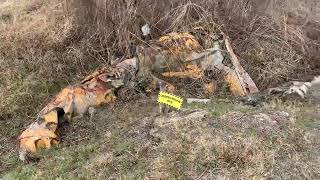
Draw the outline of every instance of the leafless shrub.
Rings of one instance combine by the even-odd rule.
[[[2,102],[6,101],[5,97],[14,93],[10,85],[16,80],[26,81],[31,74],[37,74],[41,82],[58,82],[59,86],[45,91],[50,94],[66,84],[82,77],[99,66],[107,65],[117,57],[126,57],[130,56],[128,47],[133,44],[142,44],[140,28],[144,23],[149,23],[152,28],[152,37],[157,38],[163,34],[173,31],[189,31],[199,36],[202,44],[206,47],[210,46],[210,42],[205,41],[210,34],[222,31],[230,36],[235,50],[246,68],[261,89],[273,86],[292,78],[298,78],[306,74],[315,72],[319,66],[317,49],[320,43],[317,34],[319,30],[316,18],[308,18],[308,22],[299,19],[302,13],[286,13],[293,11],[287,2],[270,1],[272,6],[249,0],[238,1],[234,0],[215,0],[211,1],[203,0],[194,1],[190,0],[159,1],[147,0],[136,1],[132,0],[117,1],[111,0],[78,0],[64,1],[58,0],[47,2],[34,0],[18,4],[13,1],[7,1],[1,5],[0,16],[0,38],[1,42],[0,47],[1,78],[3,93]],[[6,106],[23,98],[17,94],[16,100],[1,106]],[[316,4],[312,6],[303,6],[304,10],[320,6]]]
[[[319,66],[316,62],[316,57],[319,57],[319,53],[314,51],[319,47],[319,41],[308,39],[306,29],[291,22],[299,17],[290,15],[291,11],[295,11],[289,2],[280,2],[271,0],[267,1],[253,1],[247,0],[239,1],[233,0],[223,1],[219,0],[209,1],[188,1],[184,0],[166,1],[159,2],[150,0],[136,1],[131,0],[125,1],[99,0],[84,1],[80,0],[76,0],[68,6],[77,8],[79,12],[91,12],[89,13],[78,13],[78,18],[81,21],[87,20],[91,28],[89,35],[92,37],[99,37],[93,41],[99,41],[98,46],[94,46],[89,51],[100,52],[104,52],[104,54],[93,54],[93,56],[103,58],[105,57],[112,58],[112,54],[119,53],[126,56],[127,48],[131,43],[142,44],[140,37],[141,33],[139,28],[145,23],[150,23],[153,29],[153,38],[156,38],[165,33],[176,31],[189,31],[193,32],[203,30],[208,33],[215,33],[222,30],[230,36],[237,52],[240,56],[246,68],[257,82],[261,88],[273,86],[292,78],[298,78],[315,70]],[[313,10],[304,7],[306,12]],[[208,39],[206,36],[201,39]]]

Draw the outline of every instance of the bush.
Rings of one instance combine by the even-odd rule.
[[[35,0],[17,3],[13,0],[1,4],[0,13],[0,81],[1,99],[0,110],[9,114],[34,116],[48,96],[55,93],[62,87],[79,79],[97,67],[107,65],[117,57],[129,57],[128,47],[132,44],[142,44],[140,28],[143,24],[148,23],[152,26],[152,37],[156,38],[165,33],[176,31],[188,31],[200,35],[200,41],[207,46],[211,46],[205,40],[210,34],[222,31],[230,36],[235,50],[246,69],[261,89],[276,85],[289,79],[302,77],[307,73],[311,74],[319,68],[319,63],[315,60],[320,55],[311,51],[320,45],[319,39],[309,39],[303,25],[295,22],[300,16],[282,12],[290,12],[289,3],[273,4],[263,8],[261,4],[245,0],[215,0],[211,1],[203,0],[194,1],[184,0],[165,0],[161,1],[147,0],[138,1],[134,0],[117,1],[113,0],[97,0],[47,1]],[[313,22],[309,17],[308,23]]]

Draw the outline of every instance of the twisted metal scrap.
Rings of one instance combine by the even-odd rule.
[[[39,112],[37,120],[28,127],[19,137],[20,159],[25,161],[27,153],[34,153],[41,148],[50,148],[54,145],[59,143],[59,139],[57,134],[58,124],[61,119],[70,119],[75,116],[81,116],[91,108],[114,102],[116,100],[115,91],[129,83],[133,78],[139,80],[151,77],[152,81],[149,85],[151,90],[155,90],[155,84],[160,84],[162,90],[174,93],[175,89],[173,85],[163,80],[163,78],[186,78],[200,79],[205,76],[203,72],[206,70],[218,69],[223,71],[225,75],[225,81],[229,84],[231,92],[238,96],[244,96],[259,91],[254,83],[241,66],[237,58],[233,52],[228,40],[225,41],[233,63],[234,69],[226,66],[222,64],[223,57],[220,51],[219,45],[215,44],[213,48],[204,50],[199,43],[196,38],[188,33],[170,33],[147,47],[137,47],[137,56],[131,59],[127,59],[113,67],[105,68],[90,75],[78,84],[67,87],[59,93]],[[213,81],[203,86],[212,94],[215,89]]]
[[[129,60],[119,64],[115,67],[109,68],[105,68],[90,75],[78,84],[71,86],[65,88],[52,99],[39,113],[36,122],[32,123],[19,137],[19,158],[24,161],[26,158],[27,153],[34,153],[41,148],[46,148],[48,149],[60,142],[57,133],[58,125],[62,118],[66,119],[70,119],[75,116],[81,116],[87,112],[90,107],[96,107],[116,101],[115,90],[122,86],[130,80],[131,75],[135,73],[136,64],[131,62],[136,60],[129,59]]]

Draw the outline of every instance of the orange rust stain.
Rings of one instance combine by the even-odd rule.
[[[35,124],[31,125],[34,126],[27,129],[21,134],[19,138],[20,140],[20,148],[29,152],[36,152],[38,148],[50,148],[53,140],[57,138],[57,135],[53,131],[46,129],[47,128],[43,125],[40,125],[35,123]],[[55,142],[57,141],[56,139]]]
[[[235,73],[228,73],[225,77],[225,81],[228,83],[230,91],[235,95],[238,96],[245,96],[246,94],[243,89],[237,76]]]
[[[209,82],[211,83],[204,84],[204,90],[207,95],[209,95],[213,94],[216,90],[216,84],[213,82]]]
[[[186,32],[181,33],[173,32],[159,38],[158,42],[163,46],[164,50],[168,50],[169,51],[174,55],[176,55],[185,52],[199,51],[201,48],[201,46],[197,40],[194,36]]]
[[[184,71],[172,72],[166,72],[161,74],[162,76],[169,77],[173,77],[184,78],[188,77],[198,79],[202,77],[203,77],[203,75],[202,71],[197,65],[193,64],[189,64]]]
[[[86,90],[81,87],[75,87],[73,91],[74,94],[77,95],[85,95],[86,94]]]

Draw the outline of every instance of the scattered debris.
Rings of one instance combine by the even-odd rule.
[[[87,77],[80,83],[73,86],[70,86],[64,89],[49,102],[39,113],[36,122],[32,123],[18,138],[20,146],[19,151],[19,157],[22,161],[26,161],[26,156],[29,152],[34,153],[41,148],[51,148],[51,146],[59,143],[57,132],[56,133],[59,122],[63,119],[69,120],[73,117],[78,116],[83,116],[88,110],[93,111],[92,108],[115,101],[116,97],[114,91],[125,84],[126,80],[130,80],[130,66],[132,67],[129,60],[113,68],[105,68],[92,74]]]
[[[293,85],[287,90],[284,93],[285,96],[292,95],[297,95],[302,98],[306,98],[305,97],[309,89],[313,88],[311,87],[317,88],[315,87],[320,86],[320,76],[316,76],[312,81],[308,82],[293,82]]]
[[[204,71],[217,69],[221,71],[225,74],[225,80],[228,84],[232,93],[237,96],[245,96],[258,91],[257,87],[249,76],[242,67],[232,49],[229,41],[227,37],[224,39],[226,47],[232,60],[234,69],[223,64],[224,57],[220,51],[220,41],[216,41],[213,45],[213,48],[204,50],[194,36],[188,33],[178,33],[174,32],[160,38],[160,39],[146,47],[141,46],[137,47],[137,56],[123,61],[110,67],[105,67],[91,74],[78,84],[67,87],[59,93],[39,112],[37,120],[19,136],[20,148],[20,159],[25,161],[27,152],[34,153],[40,148],[51,148],[52,145],[59,143],[58,136],[56,133],[60,119],[70,119],[76,116],[83,116],[90,108],[90,112],[94,112],[92,108],[116,101],[116,92],[122,87],[137,81],[140,82],[146,81],[147,91],[155,91],[161,85],[160,90],[174,94],[176,87],[163,79],[191,78],[199,81],[205,77]],[[216,89],[214,82],[202,83],[208,93],[213,93]],[[142,29],[144,35],[150,34],[150,28],[147,23]],[[209,100],[202,100],[203,103]],[[198,101],[194,99],[188,101]]]
[[[211,101],[211,99],[204,99],[192,98],[188,98],[186,99],[187,103],[191,104],[189,103],[195,103],[193,102],[200,103],[207,103]]]
[[[263,92],[260,93],[254,82],[240,64],[238,59],[231,47],[228,37],[224,38],[225,44],[230,56],[234,69],[223,64],[223,59],[218,42],[216,41],[212,49],[203,50],[196,38],[188,33],[171,33],[160,38],[158,42],[150,45],[150,47],[139,47],[137,51],[137,57],[125,60],[111,67],[105,67],[91,74],[78,84],[67,87],[55,96],[39,113],[36,122],[32,123],[18,138],[20,145],[19,154],[19,158],[24,161],[28,153],[34,153],[41,148],[49,148],[59,143],[59,138],[56,132],[61,119],[68,120],[76,116],[82,116],[89,111],[91,118],[95,107],[114,102],[116,99],[116,91],[122,87],[132,83],[132,80],[144,81],[151,78],[151,82],[147,82],[147,90],[152,91],[159,89],[173,94],[176,90],[175,86],[162,79],[179,78],[190,78],[200,80],[205,76],[203,72],[206,70],[215,69],[221,70],[225,75],[224,77],[229,86],[230,90],[234,95],[247,98],[246,104],[256,106],[260,100],[258,97],[264,97]],[[296,94],[303,99],[308,89],[319,84],[319,77],[315,77],[311,82],[294,82],[293,85],[286,89],[277,88],[269,89],[267,96],[273,94],[282,97]],[[202,84],[208,93],[213,93],[217,88],[215,83]],[[202,103],[208,103],[211,99],[202,99],[188,98],[187,103],[197,102]],[[160,106],[160,112],[165,112],[164,107]]]
[[[226,47],[230,55],[231,60],[233,65],[235,69],[235,73],[237,74],[238,82],[241,84],[242,90],[245,94],[246,95],[259,92],[258,88],[257,87],[249,75],[243,68],[240,64],[240,63],[232,48],[228,37],[225,37],[225,41]]]
[[[142,26],[141,31],[142,31],[142,35],[145,36],[146,36],[150,35],[151,29],[149,25],[150,24],[144,24],[146,25]]]
[[[287,83],[284,84],[278,87],[272,88],[270,88],[264,91],[256,93],[253,93],[247,96],[241,98],[239,99],[247,105],[256,106],[262,103],[263,102],[270,101],[271,99],[294,100],[306,100],[308,99],[312,101],[310,102],[315,102],[320,100],[320,96],[319,91],[320,87],[320,76],[315,76],[312,81],[306,82],[301,82],[295,81]]]

